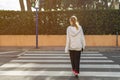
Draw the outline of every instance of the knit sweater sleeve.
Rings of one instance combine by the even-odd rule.
[[[69,26],[66,31],[66,44],[65,49],[65,53],[68,53],[69,52],[69,48],[70,44],[68,43],[70,43],[69,32]]]
[[[82,48],[85,49],[86,43],[85,44],[85,39],[82,27],[81,26],[81,31],[82,41],[81,39],[82,43]]]

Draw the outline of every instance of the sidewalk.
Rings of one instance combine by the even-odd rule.
[[[85,51],[120,51],[120,47],[87,47],[86,46]],[[65,47],[61,46],[62,47],[41,47],[38,49],[33,49],[36,50],[46,50],[48,51],[51,50],[49,51],[53,50],[57,51],[55,50],[60,51],[58,50],[62,51],[61,50],[63,51]]]
[[[64,51],[64,48],[66,47],[62,46],[55,46],[57,47],[53,46],[55,47],[51,46],[47,46],[47,48],[45,45],[44,47],[40,47],[37,49],[34,47],[0,47],[0,51],[13,50],[34,50],[47,51]],[[85,51],[120,51],[120,47],[87,47],[86,46]]]

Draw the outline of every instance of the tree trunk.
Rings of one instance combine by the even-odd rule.
[[[105,3],[105,9],[108,9],[108,1],[107,0],[103,0]]]
[[[110,8],[113,9],[114,9],[114,1],[112,0],[111,3]]]
[[[27,11],[32,11],[31,8],[31,4],[30,0],[26,0],[27,7]]]
[[[25,8],[23,0],[19,0],[20,5],[21,9],[21,11],[25,11]]]

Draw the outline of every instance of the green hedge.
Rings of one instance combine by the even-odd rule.
[[[84,30],[84,33],[88,35],[97,35],[112,34],[116,34],[116,31],[119,31],[120,33],[120,19],[119,10],[88,10],[84,11],[63,11],[45,12],[39,12],[39,34],[46,35],[62,35],[66,34],[66,29],[68,25],[69,27],[69,17],[73,15],[76,15],[78,18],[79,22],[82,26]],[[0,11],[0,35],[34,35],[35,33],[35,12],[23,12],[5,11]]]

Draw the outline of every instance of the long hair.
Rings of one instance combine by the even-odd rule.
[[[76,16],[71,16],[70,18],[70,22],[71,26],[76,27],[77,31],[78,30],[79,24],[78,20]]]

